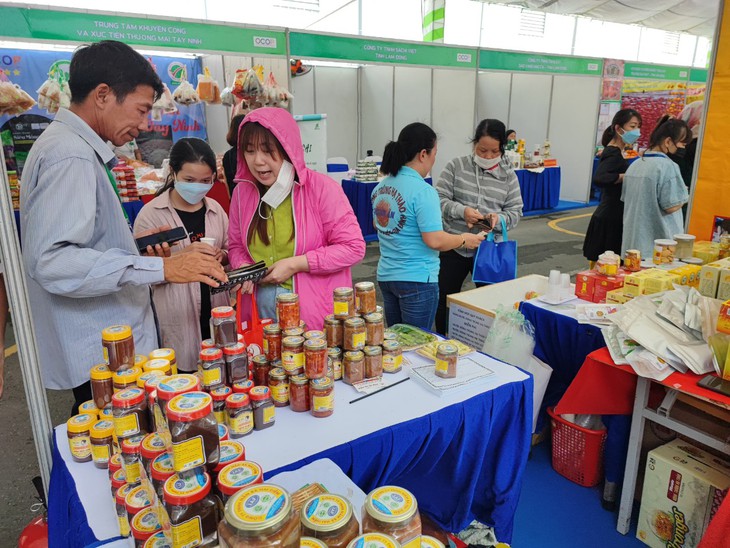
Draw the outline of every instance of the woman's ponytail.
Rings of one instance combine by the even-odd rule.
[[[410,160],[407,158],[402,146],[398,141],[390,141],[386,146],[383,155],[383,159],[381,165],[381,172],[387,175],[395,176],[403,166]]]
[[[381,166],[381,172],[387,175],[396,176],[401,168],[416,157],[421,151],[426,150],[429,154],[435,146],[437,138],[435,133],[428,125],[418,122],[405,126],[399,135],[397,141],[391,141],[386,146],[383,155],[383,160]]]

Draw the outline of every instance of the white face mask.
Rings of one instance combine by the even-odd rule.
[[[261,200],[275,210],[286,198],[291,192],[293,187],[295,175],[294,165],[284,159],[276,180],[263,196]]]
[[[483,158],[474,153],[473,157],[476,165],[483,169],[487,170],[491,170],[499,164],[501,160],[501,156],[497,156],[496,158],[490,159]]]

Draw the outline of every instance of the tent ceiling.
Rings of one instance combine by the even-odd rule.
[[[719,9],[719,0],[645,0],[639,1],[625,0],[479,0],[488,3],[509,5],[563,15],[578,15],[615,23],[636,24],[651,28],[677,32],[683,32],[711,38],[714,32]]]

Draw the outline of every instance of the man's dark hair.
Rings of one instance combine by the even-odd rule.
[[[112,90],[120,103],[141,84],[153,87],[155,100],[162,95],[163,88],[162,83],[151,63],[140,54],[129,46],[121,42],[108,40],[78,47],[71,60],[69,72],[69,85],[72,97],[71,102],[77,104],[82,103],[99,84],[107,84]]]

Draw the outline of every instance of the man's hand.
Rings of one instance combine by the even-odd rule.
[[[165,258],[171,256],[171,249],[169,243],[164,243],[162,244],[158,244],[154,246],[148,246],[143,254],[154,257],[155,256]],[[152,228],[135,234],[134,237],[139,238],[166,231],[172,228],[168,225],[164,225],[164,226]]]
[[[223,268],[213,255],[204,254],[199,251],[190,251],[185,253],[181,253],[164,259],[164,272],[165,280],[172,283],[183,283],[200,282],[205,283],[213,287],[218,287],[221,282],[227,282],[228,278]]]
[[[470,207],[466,207],[464,213],[464,218],[467,224],[470,228],[479,221],[483,220],[484,216],[477,210]]]
[[[276,261],[268,270],[268,272],[261,282],[265,284],[274,284],[278,285],[283,283],[297,273],[310,270],[306,256],[296,256]]]

